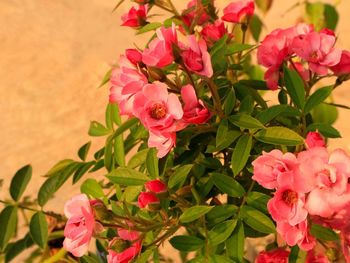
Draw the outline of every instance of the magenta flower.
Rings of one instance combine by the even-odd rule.
[[[125,54],[127,58],[132,64],[136,65],[141,62],[142,62],[142,53],[140,52],[136,49],[126,49],[125,52]]]
[[[154,193],[148,192],[141,192],[138,198],[138,206],[141,208],[145,208],[149,205],[158,205],[160,203],[159,199]]]
[[[172,149],[175,144],[176,140],[176,136],[175,133],[169,133],[160,135],[156,135],[153,133],[151,131],[149,136],[148,143],[148,147],[155,147],[158,151],[157,156],[158,158],[162,158]]]
[[[187,9],[183,10],[183,12],[192,7],[196,7],[196,9],[186,13],[187,14],[182,15],[182,18],[187,27],[190,27],[192,23],[192,22],[195,18],[195,17],[199,16],[199,18],[197,22],[198,25],[202,25],[207,22],[209,21],[210,17],[205,11],[204,8],[197,8],[198,2],[198,0],[193,0],[189,2],[187,6]]]
[[[209,47],[213,46],[215,42],[221,39],[227,32],[227,30],[224,24],[221,20],[217,20],[216,19],[215,24],[209,24],[204,27],[203,28],[200,33],[200,34],[205,40]]]
[[[223,10],[224,16],[223,14],[222,20],[229,22],[239,23],[240,22],[242,17],[246,15],[249,17],[252,17],[254,13],[255,3],[254,5],[254,0],[239,0],[241,1],[232,2],[226,7]]]
[[[134,27],[138,27],[144,25],[145,25],[147,16],[148,8],[148,4],[144,5],[133,6],[129,11],[129,12],[123,15],[122,14],[121,20],[123,21],[122,26]]]
[[[210,55],[207,50],[207,46],[205,40],[201,37],[198,43],[195,35],[187,36],[188,46],[181,54],[185,65],[189,70],[200,75],[205,76],[209,78],[213,75],[213,72]]]
[[[322,137],[318,132],[309,132],[305,140],[307,145],[309,148],[320,147],[325,147],[325,142]]]
[[[339,63],[335,65],[330,67],[330,68],[336,75],[345,74],[349,74],[350,72],[350,52],[346,50],[343,50],[341,56]]]
[[[288,263],[288,259],[289,255],[290,252],[282,249],[277,249],[267,252],[263,251],[259,253],[258,257],[256,258],[255,263]]]
[[[145,185],[146,190],[147,190],[154,193],[158,194],[159,193],[163,193],[167,191],[167,189],[163,182],[162,182],[159,180],[152,180],[148,182]]]

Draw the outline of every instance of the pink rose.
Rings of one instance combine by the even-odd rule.
[[[341,56],[341,50],[333,47],[335,43],[336,38],[331,35],[323,33],[312,32],[295,38],[294,39],[291,46],[293,51],[300,57],[305,60],[309,62],[309,66],[311,71],[315,72],[322,75],[326,75],[328,71],[328,67],[334,66],[339,63]]]
[[[242,17],[246,15],[249,17],[252,17],[254,13],[255,3],[254,5],[254,0],[239,0],[241,1],[232,2],[226,7],[223,10],[224,16],[223,14],[222,20],[229,22],[239,23]]]
[[[181,96],[184,103],[184,109],[183,107],[184,112],[182,120],[186,123],[200,124],[204,124],[211,116],[211,114],[205,106],[201,100],[197,100],[197,97],[194,89],[192,85],[187,85],[182,87],[181,92]]]
[[[309,231],[309,227],[307,219],[302,222],[294,226],[293,226],[288,223],[284,221],[278,221],[277,224],[277,231],[286,242],[289,246],[294,246],[297,244],[302,249],[307,251],[313,249],[316,244],[316,238],[310,235]]]
[[[126,49],[125,52],[125,54],[127,58],[132,64],[136,65],[140,62],[142,62],[142,53],[140,52],[136,49]]]
[[[325,147],[325,142],[321,136],[318,132],[309,132],[306,138],[306,143],[309,148],[320,147]]]
[[[67,201],[64,207],[64,212],[68,220],[65,227],[64,231],[65,239],[63,243],[64,249],[71,253],[76,257],[81,257],[87,252],[90,241],[95,228],[96,227],[100,232],[102,227],[99,223],[95,222],[94,215],[88,199],[85,194],[80,194]]]
[[[183,10],[183,12],[192,7],[195,7],[195,10],[190,11],[183,15],[182,14],[182,18],[187,27],[190,27],[192,23],[192,22],[195,18],[195,17],[199,16],[199,18],[197,22],[198,25],[201,25],[209,21],[210,17],[206,12],[202,5],[200,1],[196,0],[193,0],[189,2],[187,6],[187,9]]]
[[[326,255],[322,254],[320,254],[316,256],[314,250],[309,250],[307,254],[307,257],[305,263],[330,263],[330,262]]]
[[[143,51],[142,60],[146,65],[152,66],[163,67],[173,62],[174,58],[172,52],[172,44],[178,44],[177,35],[175,24],[173,24],[171,28],[167,28],[163,27],[157,29],[156,34],[157,32],[157,38],[153,39],[150,43],[148,48]]]
[[[209,78],[213,75],[213,72],[210,55],[207,50],[207,46],[205,40],[201,37],[198,43],[195,35],[187,36],[188,46],[182,53],[181,55],[183,59],[185,66],[191,71],[200,75],[205,76]]]
[[[258,257],[256,258],[255,263],[288,263],[289,251],[284,250],[280,249],[275,249],[275,250],[267,252],[263,251],[259,253]]]
[[[294,168],[297,164],[297,160],[294,154],[290,153],[283,154],[280,150],[275,149],[270,152],[263,152],[262,156],[260,156],[255,160],[253,161],[254,173],[252,179],[256,180],[259,184],[268,189],[272,189],[277,188],[279,179],[280,176],[285,173],[289,176],[292,172]]]
[[[227,30],[225,27],[224,23],[220,20],[216,20],[215,23],[216,24],[209,24],[204,27],[203,28],[200,33],[200,34],[205,40],[209,47],[212,47],[216,41],[220,40],[227,32]]]
[[[148,147],[154,147],[158,150],[157,157],[159,158],[163,158],[172,148],[175,144],[176,140],[176,136],[175,133],[171,133],[159,135],[155,135],[154,133],[150,132],[150,135],[148,141]]]
[[[149,130],[156,135],[163,135],[168,133],[175,132],[178,128],[177,121],[181,119],[183,115],[183,112],[181,104],[177,96],[172,93],[168,93],[166,84],[161,83],[156,83],[152,84],[148,84],[144,86],[142,92],[136,94],[134,102],[134,110],[135,114],[141,121],[144,126]]]
[[[162,182],[159,180],[152,180],[148,182],[145,185],[146,190],[147,190],[154,193],[158,194],[159,193],[163,193],[167,191],[167,189],[163,182]]]
[[[141,208],[146,208],[149,204],[154,205],[158,205],[160,202],[158,197],[154,194],[150,192],[141,192],[138,198],[138,206]]]
[[[133,6],[129,11],[129,12],[123,15],[122,15],[121,19],[123,22],[122,26],[135,27],[137,27],[145,25],[147,16],[148,8],[148,4],[144,5]]]
[[[330,67],[330,68],[336,75],[345,74],[349,74],[350,72],[350,52],[346,50],[343,50],[341,56],[339,63],[335,65]]]
[[[139,239],[139,233],[131,230],[118,229],[118,233],[119,237],[115,237],[109,242],[108,249],[108,253],[109,253],[107,257],[108,263],[128,263],[137,256],[141,248],[141,242],[135,240]]]

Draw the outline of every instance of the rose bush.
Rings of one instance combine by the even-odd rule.
[[[285,29],[279,28],[269,33],[259,42],[262,22],[255,12],[258,8],[266,13],[272,4],[272,0],[243,0],[230,2],[221,12],[212,0],[193,0],[180,13],[171,0],[137,0],[135,6],[121,18],[121,25],[136,29],[138,34],[149,33],[150,38],[144,48],[128,49],[120,57],[117,65],[108,72],[101,86],[108,84],[110,88],[105,124],[94,121],[90,123],[89,136],[106,136],[105,145],[87,161],[91,141],[78,150],[79,161],[68,159],[58,162],[46,175],[46,179],[35,199],[22,197],[32,174],[32,167],[28,165],[19,170],[12,179],[10,187],[11,200],[4,200],[5,207],[0,214],[0,247],[7,263],[25,249],[37,245],[38,249],[30,256],[30,260],[40,256],[42,262],[107,262],[111,263],[144,262],[165,262],[167,257],[159,248],[166,241],[179,251],[183,262],[334,262],[342,260],[350,261],[350,182],[350,156],[340,148],[330,153],[327,149],[328,138],[337,138],[341,135],[331,124],[336,120],[326,112],[334,112],[341,105],[332,103],[332,91],[350,78],[349,51],[340,49],[336,44],[337,12],[331,4],[305,2],[304,21]],[[45,205],[62,185],[72,177],[73,185],[95,171],[103,171],[105,176],[99,181],[92,177],[85,179],[81,184],[81,194],[72,197],[64,206],[64,215],[46,210]],[[18,216],[30,213],[29,232],[21,239],[8,243],[16,231]],[[272,241],[255,257],[246,253],[248,238],[261,238]],[[163,22],[148,21],[161,9],[171,15]],[[274,105],[267,104],[264,98],[266,91],[275,96]],[[310,11],[317,7],[324,9],[322,17]],[[326,77],[330,86],[320,85]]]

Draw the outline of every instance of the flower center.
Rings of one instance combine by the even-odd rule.
[[[157,104],[153,104],[150,110],[150,114],[153,119],[159,120],[165,117],[167,110],[166,108],[163,104],[159,103],[155,103]]]
[[[298,195],[297,192],[291,190],[287,190],[285,191],[284,191],[282,195],[282,199],[289,205],[291,206],[296,203],[298,199]]]
[[[314,50],[312,54],[312,58],[315,59],[319,58],[318,57],[318,54],[316,50]]]

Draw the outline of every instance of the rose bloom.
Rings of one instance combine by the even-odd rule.
[[[220,40],[227,32],[227,30],[224,24],[221,20],[217,20],[216,19],[215,24],[209,24],[204,27],[203,28],[200,33],[200,34],[205,40],[209,47],[212,47],[216,41]]]
[[[145,188],[149,191],[157,194],[158,193],[163,193],[167,191],[167,189],[163,182],[162,182],[159,180],[152,180],[146,183],[145,184]]]
[[[157,156],[158,158],[162,158],[172,149],[175,144],[176,140],[176,134],[174,133],[164,133],[160,135],[157,135],[151,132],[150,133],[148,141],[148,147],[150,148],[155,147],[158,151]]]
[[[147,16],[148,8],[148,4],[144,5],[138,5],[137,7],[133,6],[129,11],[129,12],[123,15],[122,15],[121,19],[123,22],[122,26],[135,27],[137,27],[145,25]]]
[[[349,74],[350,72],[350,52],[346,50],[343,50],[341,56],[339,63],[329,68],[337,75],[344,74]]]
[[[68,220],[65,227],[64,231],[65,239],[63,243],[63,246],[65,250],[71,253],[76,257],[81,257],[87,252],[90,241],[94,230],[97,232],[103,232],[103,227],[97,221],[95,223],[94,214],[89,201],[85,194],[80,194],[67,201],[64,207],[64,212]]]
[[[267,252],[263,251],[259,253],[258,257],[256,258],[255,263],[288,263],[289,251],[284,250],[280,249],[275,249],[275,250]]]
[[[239,0],[241,1],[232,2],[226,7],[223,10],[224,16],[223,14],[222,20],[229,22],[239,23],[242,17],[246,15],[249,17],[252,17],[254,13],[255,3],[254,5],[254,0]]]

